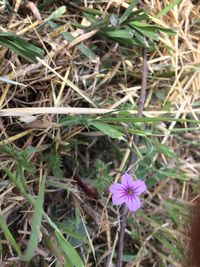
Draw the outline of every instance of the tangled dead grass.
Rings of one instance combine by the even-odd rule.
[[[95,199],[90,195],[97,196],[95,188],[91,187],[93,177],[104,175],[108,167],[110,177],[117,180],[127,161],[129,148],[117,141],[110,141],[99,131],[88,131],[84,125],[73,124],[68,127],[60,127],[59,121],[63,114],[76,114],[94,116],[127,106],[131,113],[136,114],[142,74],[140,70],[142,62],[140,49],[130,48],[123,54],[119,44],[107,40],[98,35],[96,30],[87,33],[73,25],[78,22],[84,26],[88,23],[79,10],[69,1],[56,1],[45,5],[45,1],[32,2],[16,1],[8,1],[13,11],[6,13],[5,7],[1,5],[0,30],[14,33],[23,37],[44,49],[46,55],[36,63],[31,63],[11,52],[6,48],[0,46],[0,76],[9,79],[8,83],[0,82],[0,128],[1,162],[16,174],[17,155],[3,148],[12,146],[19,154],[31,147],[35,149],[26,158],[35,166],[32,174],[25,173],[26,185],[30,193],[37,196],[39,181],[46,175],[48,182],[45,191],[45,201],[44,208],[49,216],[53,217],[64,232],[63,220],[69,228],[70,222],[81,221],[76,231],[83,235],[84,229],[90,245],[83,247],[72,239],[73,246],[80,245],[80,253],[86,266],[110,266],[114,256],[117,239],[117,231],[118,217],[115,209],[109,205],[107,192]],[[166,157],[165,153],[156,153],[151,161],[159,166],[161,162],[176,171],[178,166],[178,174],[182,173],[184,178],[178,177],[172,172],[149,188],[144,204],[144,209],[138,216],[129,214],[126,232],[125,255],[126,267],[137,266],[173,266],[182,266],[176,238],[187,244],[187,238],[179,226],[174,213],[181,211],[177,219],[182,220],[186,213],[182,206],[190,207],[198,196],[199,162],[199,145],[200,137],[198,127],[191,131],[187,121],[181,126],[176,120],[170,123],[163,122],[158,125],[162,134],[157,140],[178,154],[179,159]],[[167,5],[169,1],[146,0],[143,7],[153,16],[153,21],[164,27],[168,27],[178,30],[175,36],[161,34],[157,49],[149,53],[148,62],[149,69],[147,95],[144,115],[148,117],[166,115],[184,119],[189,118],[199,120],[200,107],[199,90],[200,79],[199,68],[200,64],[199,13],[200,5],[194,1],[184,0],[159,19],[154,16]],[[33,207],[9,181],[2,170],[1,188],[1,212],[22,250],[26,248],[29,235]],[[41,240],[33,262],[34,266],[52,266],[57,260],[61,265],[63,256],[54,243],[55,236],[44,220],[40,230]],[[63,159],[63,174],[67,179],[57,180],[43,157],[53,146],[55,150],[55,154]],[[127,1],[104,1],[100,3],[85,0],[83,5],[105,12],[109,11],[118,14],[128,6]],[[6,238],[1,234],[2,247],[1,266],[24,266],[16,256]],[[67,12],[56,20],[57,28],[52,30],[52,25],[44,22],[60,5],[66,5]],[[83,55],[77,45],[83,43],[94,51],[94,58],[90,59]],[[67,41],[64,34],[67,30],[75,39],[71,42]],[[93,163],[99,159],[104,162],[103,169]],[[173,237],[170,241],[164,238],[169,235]],[[152,178],[154,174],[150,171],[148,179]],[[94,262],[93,254],[97,255]]]

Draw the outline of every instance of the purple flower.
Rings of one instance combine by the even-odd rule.
[[[138,179],[138,180],[133,181],[132,177],[127,173],[126,173],[122,175],[121,180],[121,185],[120,183],[116,183],[112,184],[109,188],[110,193],[112,193],[112,199],[113,205],[122,205],[120,204],[126,203],[126,205],[130,211],[134,212],[141,207],[141,204],[139,199],[137,196],[144,192],[146,190],[146,186],[144,182],[143,181]]]

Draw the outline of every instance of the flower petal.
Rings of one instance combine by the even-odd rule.
[[[122,175],[121,179],[122,185],[126,187],[127,188],[132,188],[134,184],[134,182],[131,176],[127,173],[126,173]]]
[[[139,195],[145,191],[146,191],[147,188],[145,182],[141,180],[137,179],[139,180],[134,181],[133,189],[134,193],[134,194]]]
[[[113,183],[109,188],[110,193],[115,194],[121,192],[125,191],[123,190],[123,186],[121,184],[117,183]]]
[[[130,198],[129,196],[126,200],[126,204],[128,208],[131,212],[135,212],[137,210],[141,207],[141,203],[138,197],[136,196],[133,197],[132,195]]]
[[[126,202],[126,195],[122,193],[116,193],[118,194],[113,194],[112,199],[113,205],[120,205]]]

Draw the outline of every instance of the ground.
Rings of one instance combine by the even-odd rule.
[[[127,171],[132,175],[133,179],[141,179],[146,183],[147,189],[140,197],[142,207],[135,212],[127,212],[126,217],[125,236],[123,240],[123,267],[148,266],[171,267],[188,266],[190,235],[190,227],[188,223],[192,216],[192,209],[199,195],[200,100],[199,96],[200,38],[199,1],[182,0],[160,1],[155,0],[139,1],[114,0],[108,1],[65,1],[47,0],[35,1],[0,1],[0,128],[0,170],[1,176],[0,187],[1,213],[0,217],[1,239],[1,266],[118,266],[117,247],[120,228],[120,207],[113,205],[109,187],[113,182],[120,182],[121,175]]]

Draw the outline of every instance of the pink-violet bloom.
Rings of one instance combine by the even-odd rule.
[[[146,191],[146,185],[144,181],[140,180],[139,179],[134,181],[131,176],[127,173],[126,173],[122,175],[121,180],[121,184],[119,183],[113,183],[109,188],[110,193],[112,193],[112,199],[113,205],[120,205],[124,203],[125,203],[128,208],[131,212],[134,212],[141,207],[141,203],[138,197],[138,195],[139,195],[145,191]]]

